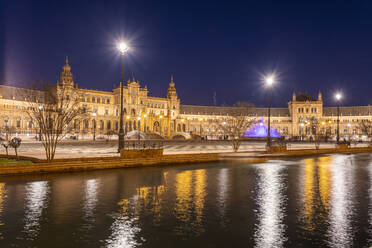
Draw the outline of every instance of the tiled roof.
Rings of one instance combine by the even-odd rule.
[[[207,115],[229,115],[237,113],[240,114],[250,116],[267,116],[268,110],[267,108],[247,107],[231,107],[209,106],[205,106],[185,105],[180,105],[180,113],[183,114]],[[289,112],[288,108],[271,108],[271,116],[289,116]]]

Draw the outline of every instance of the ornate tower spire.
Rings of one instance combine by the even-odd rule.
[[[322,94],[319,90],[318,97],[318,101],[322,101]]]
[[[168,90],[167,95],[168,98],[178,98],[175,86],[174,79],[173,75],[171,75],[171,81],[170,81]]]
[[[296,101],[296,94],[297,93],[293,92],[292,99],[292,101]]]
[[[62,72],[60,76],[60,84],[63,86],[69,86],[73,87],[74,85],[73,77],[71,72],[71,68],[68,62],[68,57],[66,56],[65,66],[64,64]]]

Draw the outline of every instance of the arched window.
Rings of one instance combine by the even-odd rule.
[[[107,122],[107,130],[111,130],[111,122],[109,119]]]
[[[186,132],[186,125],[184,124],[182,124],[182,131],[185,132]]]
[[[114,126],[115,130],[117,130],[119,129],[118,121],[115,121],[115,128]]]
[[[177,132],[181,132],[181,125],[179,123],[177,126]]]
[[[104,128],[104,121],[102,120],[100,120],[100,127],[99,127],[102,131]]]

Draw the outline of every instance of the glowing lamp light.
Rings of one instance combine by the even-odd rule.
[[[162,117],[164,116],[160,115],[160,119],[164,118]]]
[[[341,100],[342,96],[341,93],[337,93],[335,94],[335,98],[337,101]]]
[[[275,82],[275,77],[274,75],[270,75],[265,77],[265,82],[267,86],[271,87]]]
[[[141,117],[138,117],[137,120],[141,120]]]
[[[199,121],[202,121],[203,119],[204,118],[200,118]]]
[[[129,46],[124,42],[120,42],[118,45],[118,49],[120,52],[120,53],[124,54],[129,50]]]
[[[96,113],[95,112],[91,114],[93,115],[91,116],[96,117]]]
[[[128,116],[125,118],[129,120],[130,118],[130,116]]]

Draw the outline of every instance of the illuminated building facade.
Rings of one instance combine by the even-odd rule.
[[[148,134],[154,134],[169,138],[182,136],[187,139],[195,135],[206,137],[210,139],[217,139],[224,135],[218,127],[218,123],[227,119],[232,112],[238,112],[249,118],[262,119],[267,123],[267,108],[252,107],[230,107],[181,105],[177,93],[173,77],[171,77],[166,97],[162,98],[150,96],[147,87],[141,87],[140,83],[134,79],[129,80],[124,87],[124,123],[125,133],[129,136],[136,130]],[[80,102],[90,112],[91,116],[75,120],[69,134],[78,136],[82,138],[91,136],[93,132],[100,138],[110,132],[117,133],[119,128],[120,93],[119,87],[115,87],[111,92],[85,89],[79,88],[75,83],[67,57],[57,86],[74,89]],[[319,122],[330,137],[335,137],[337,126],[337,107],[324,107],[321,92],[316,99],[306,94],[294,94],[287,108],[271,108],[271,127],[277,130],[282,137],[297,137],[308,138],[315,134],[314,120]],[[15,128],[16,135],[27,137],[35,137],[39,130],[27,117],[24,111],[26,99],[16,92],[22,89],[4,85],[0,85],[0,131],[7,127]],[[340,134],[341,138],[353,136],[357,137],[362,135],[358,128],[360,122],[364,120],[372,120],[372,106],[353,106],[351,107],[340,107]]]

